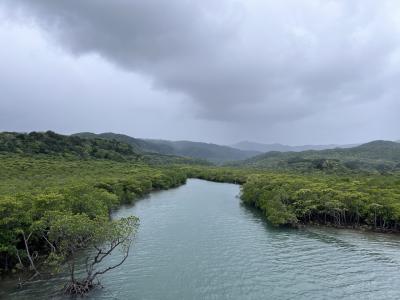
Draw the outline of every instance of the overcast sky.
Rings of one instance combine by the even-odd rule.
[[[132,136],[178,140],[184,139],[228,144],[243,140],[271,143],[277,142],[295,145],[304,144],[346,143],[363,142],[376,139],[400,139],[400,2],[387,0],[217,0],[0,0],[0,130],[15,131],[50,130],[63,133],[86,131],[124,133]]]

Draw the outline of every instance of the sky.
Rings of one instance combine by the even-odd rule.
[[[134,137],[200,141],[227,144],[244,140],[295,145],[310,144],[344,144],[365,142],[378,139],[400,140],[400,2],[396,0],[201,0],[0,0],[0,131],[38,131],[51,130],[66,134],[85,131],[123,133]]]

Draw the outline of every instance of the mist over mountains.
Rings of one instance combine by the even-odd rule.
[[[310,150],[298,152],[283,152],[273,151],[261,154],[243,161],[233,162],[231,166],[238,166],[262,169],[285,170],[307,172],[317,170],[331,172],[368,171],[383,173],[396,171],[400,170],[400,144],[396,142],[390,141],[377,140],[354,147],[348,148],[339,148],[320,150]]]
[[[97,134],[86,132],[74,134],[74,136],[78,136],[84,138],[93,138],[114,139],[120,142],[126,143],[130,145],[139,152],[145,152],[169,155],[173,155],[193,158],[207,160],[214,163],[221,163],[246,159],[262,153],[263,152],[248,150],[242,150],[227,146],[208,143],[188,141],[174,141],[150,139],[140,139],[121,134],[109,133],[103,133]]]
[[[354,147],[360,144],[355,144],[339,145],[335,144],[321,145],[309,145],[291,146],[278,143],[268,144],[254,142],[248,141],[242,141],[235,144],[231,145],[233,147],[242,150],[264,152],[276,151],[281,152],[298,152],[310,150],[322,150],[338,148],[349,148]]]

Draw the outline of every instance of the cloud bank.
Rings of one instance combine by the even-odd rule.
[[[265,1],[247,0],[198,1],[190,0],[148,0],[144,1],[126,0],[71,0],[65,1],[43,0],[5,0],[4,4],[12,19],[37,24],[53,42],[75,57],[96,54],[124,71],[142,75],[151,80],[153,87],[160,91],[172,92],[183,96],[191,105],[191,111],[198,119],[230,123],[237,127],[248,126],[245,131],[273,127],[279,128],[285,133],[289,124],[297,122],[306,124],[303,131],[307,131],[310,118],[318,119],[322,115],[332,119],[331,128],[343,115],[352,118],[356,113],[371,115],[377,106],[400,109],[397,103],[400,66],[400,5],[398,1],[344,0]],[[380,124],[385,121],[384,110],[372,121]]]

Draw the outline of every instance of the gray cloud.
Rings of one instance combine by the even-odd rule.
[[[126,71],[139,73],[150,78],[157,89],[176,92],[193,102],[196,116],[205,120],[229,122],[237,124],[251,124],[278,128],[280,123],[299,121],[323,115],[329,110],[334,111],[345,106],[349,111],[361,104],[370,107],[367,103],[386,103],[398,97],[397,84],[400,68],[400,9],[397,1],[374,1],[370,0],[340,1],[313,0],[297,1],[292,0],[272,1],[242,0],[205,1],[159,0],[134,1],[124,0],[71,0],[65,1],[43,0],[3,0],[6,6],[20,22],[26,22],[26,17],[32,18],[55,42],[74,55],[97,54]]]

